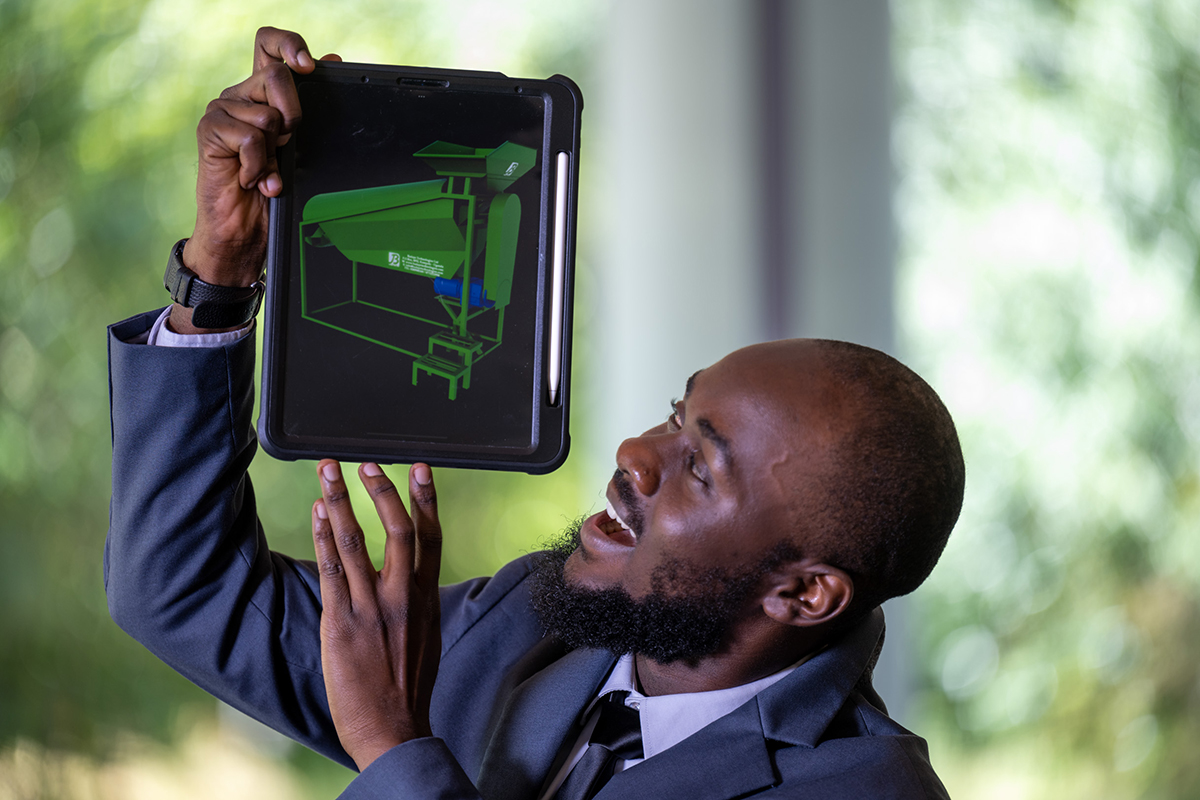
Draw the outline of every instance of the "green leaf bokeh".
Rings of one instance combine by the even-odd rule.
[[[1200,203],[1200,16],[1194,4],[1181,2],[957,2],[906,0],[895,5],[897,69],[902,95],[895,131],[903,244],[899,272],[901,330],[916,367],[940,389],[960,427],[968,464],[967,506],[942,563],[918,596],[925,734],[951,792],[974,797],[1186,798],[1200,796],[1200,771],[1192,754],[1200,734],[1200,380]]]

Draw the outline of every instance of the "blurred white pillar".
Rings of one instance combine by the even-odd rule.
[[[789,323],[786,335],[844,339],[892,352],[894,345],[893,279],[895,251],[892,205],[893,176],[890,151],[892,80],[889,12],[885,0],[806,0],[802,2],[773,1],[785,7],[785,26],[792,44],[786,59],[793,92],[788,105],[787,125],[796,155],[787,165],[796,200],[791,223],[793,263],[789,265]]]
[[[593,240],[595,296],[576,300],[590,306],[589,376],[576,396],[594,425],[580,437],[587,452],[595,505],[614,466],[613,454],[621,439],[659,422],[691,373],[739,347],[768,338],[802,336],[846,339],[892,352],[894,232],[892,212],[890,18],[885,0],[613,0],[598,74],[603,80],[589,98],[589,176],[598,190]],[[889,641],[877,674],[877,688],[901,718],[909,684],[903,608],[889,608]]]
[[[589,376],[590,391],[576,394],[596,426],[584,436],[598,496],[613,469],[615,448],[624,439],[665,419],[670,398],[682,395],[687,376],[731,351],[761,338],[757,313],[761,293],[755,197],[758,163],[752,144],[755,140],[755,61],[752,55],[754,21],[743,4],[718,0],[614,0],[598,75],[604,80],[589,99],[588,139],[596,145],[586,172],[599,191],[598,225],[591,225],[595,244],[595,297],[576,299],[589,305],[593,375]]]

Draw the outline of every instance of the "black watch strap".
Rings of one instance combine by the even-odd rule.
[[[172,247],[164,276],[164,285],[176,303],[193,309],[192,324],[198,328],[230,328],[243,325],[255,316],[260,308],[265,287],[261,279],[248,287],[230,287],[214,285],[203,281],[182,263],[182,253],[188,239],[184,238]]]

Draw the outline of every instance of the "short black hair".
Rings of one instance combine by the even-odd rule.
[[[807,518],[803,550],[850,574],[856,586],[851,616],[857,617],[885,600],[912,592],[928,577],[942,552],[961,511],[965,482],[965,467],[957,432],[950,414],[934,390],[920,376],[891,356],[867,347],[839,341],[813,340],[812,344],[843,405],[854,414],[855,424],[834,443],[831,463],[814,492],[805,492]]]

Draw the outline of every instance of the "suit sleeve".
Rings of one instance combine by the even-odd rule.
[[[420,798],[424,800],[482,800],[479,792],[440,738],[422,738],[398,745],[382,755],[349,784],[338,800],[388,800],[406,798]]]
[[[340,745],[329,714],[320,660],[320,583],[313,563],[270,551],[257,516],[253,488],[246,472],[257,447],[252,424],[255,337],[210,348],[167,348],[127,343],[151,327],[156,314],[145,314],[110,327],[108,339],[113,456],[110,525],[104,556],[105,587],[112,619],[165,662],[215,696],[303,744],[353,769],[354,765]],[[393,749],[351,786],[352,797],[383,797],[377,787],[402,783],[403,774],[415,779],[402,797],[477,797],[459,761],[476,761],[483,727],[471,721],[488,711],[485,697],[475,694],[478,714],[454,717],[452,699],[472,674],[471,686],[484,687],[469,658],[480,658],[506,630],[512,635],[508,611],[488,615],[496,606],[518,602],[528,567],[519,561],[490,578],[443,589],[443,652],[453,650],[435,688],[435,708],[450,709],[432,722],[443,739],[417,740]]]
[[[351,767],[352,763],[340,746],[328,712],[320,664],[318,580],[311,564],[271,552],[257,520],[253,488],[245,473],[257,447],[250,422],[253,402],[254,337],[246,337],[230,345],[208,348],[165,348],[125,343],[154,323],[150,313],[109,328],[110,397],[113,450],[110,526],[105,552],[105,587],[113,620],[181,674],[228,703],[315,750]]]

